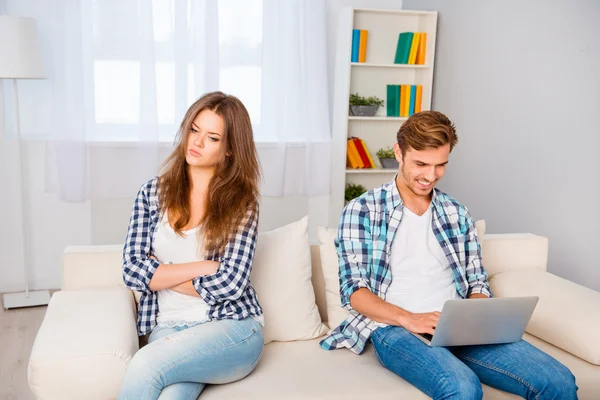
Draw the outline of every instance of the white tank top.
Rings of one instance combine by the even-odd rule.
[[[420,217],[404,206],[402,219],[391,246],[390,263],[392,275],[392,281],[386,293],[386,301],[414,313],[441,311],[446,300],[459,298],[450,264],[432,230],[432,211],[431,207]]]
[[[154,232],[153,247],[155,257],[163,264],[174,264],[185,263],[204,260],[199,239],[199,227],[182,232],[183,237],[176,234],[168,222],[167,212],[159,222]],[[209,306],[202,298],[178,293],[170,289],[157,291],[159,312],[157,318],[157,325],[162,326],[191,326],[208,321]]]

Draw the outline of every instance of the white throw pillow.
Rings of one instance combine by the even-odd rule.
[[[325,284],[327,309],[328,321],[328,325],[331,329],[335,328],[345,320],[349,313],[346,309],[342,308],[339,290],[339,265],[337,253],[334,243],[335,238],[337,233],[337,229],[322,227],[318,227],[318,234],[321,263]]]
[[[256,289],[259,301],[264,313],[265,322],[264,335],[266,344],[272,341],[284,341],[307,340],[317,338],[326,333],[327,329],[322,323],[315,301],[315,296],[311,278],[312,274],[310,256],[310,248],[308,236],[308,217],[304,217],[299,221],[268,232],[260,233],[258,237],[251,277],[251,284]]]
[[[335,238],[337,234],[337,229],[322,227],[318,227],[318,234],[321,262],[325,283],[328,320],[328,324],[330,330],[335,328],[345,320],[349,312],[342,307],[339,291],[339,266],[337,252],[334,243]],[[480,220],[475,222],[479,242],[482,246],[486,227],[484,220]]]

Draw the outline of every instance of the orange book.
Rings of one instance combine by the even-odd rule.
[[[422,85],[417,85],[416,90],[415,106],[414,111],[416,113],[421,111],[422,91]]]
[[[372,168],[372,166],[366,153],[366,149],[363,146],[361,140],[355,137],[352,138],[352,139],[357,149],[362,162],[364,164],[365,168]]]
[[[371,168],[375,168],[375,165],[372,158],[364,141],[365,140],[360,139],[360,141],[365,151],[371,166]]]
[[[419,45],[418,48],[416,60],[416,64],[425,64],[426,41],[427,34],[425,32],[421,32],[420,35]]]
[[[421,34],[418,32],[414,33],[414,34],[409,54],[408,64],[415,64],[417,56],[417,51],[419,47],[419,45]]]
[[[358,62],[364,63],[366,60],[367,43],[368,37],[368,30],[360,30],[359,51],[359,55]]]
[[[357,162],[354,158],[353,154],[351,151],[350,147],[350,143],[348,140],[347,145],[347,167],[350,168],[358,168],[358,166]]]
[[[352,162],[354,166],[353,168],[363,168],[365,167],[361,160],[353,140],[352,139],[348,139],[348,154],[350,154],[350,159]]]

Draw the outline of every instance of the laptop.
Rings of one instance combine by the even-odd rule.
[[[537,296],[525,297],[492,298],[484,299],[458,299],[446,301],[441,312],[440,318],[433,336],[428,334],[413,334],[429,346],[455,346],[512,343],[520,340],[530,319],[539,299]]]

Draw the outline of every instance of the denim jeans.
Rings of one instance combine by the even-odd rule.
[[[527,399],[544,400],[548,399],[565,400],[577,399],[575,379],[569,369],[550,356],[523,340],[508,344],[464,346],[454,347],[430,347],[422,342],[402,327],[390,326],[376,329],[373,333],[372,339],[376,353],[382,365],[403,378],[433,399],[458,399],[462,400],[481,399],[483,395],[481,383],[512,393]]]
[[[222,384],[242,379],[254,369],[262,352],[264,341],[262,325],[250,317],[243,320],[223,320],[208,322],[190,327],[155,327],[149,338],[149,343],[136,353],[129,364],[118,399],[122,400],[141,399],[147,400],[158,399],[196,399],[207,384]]]

